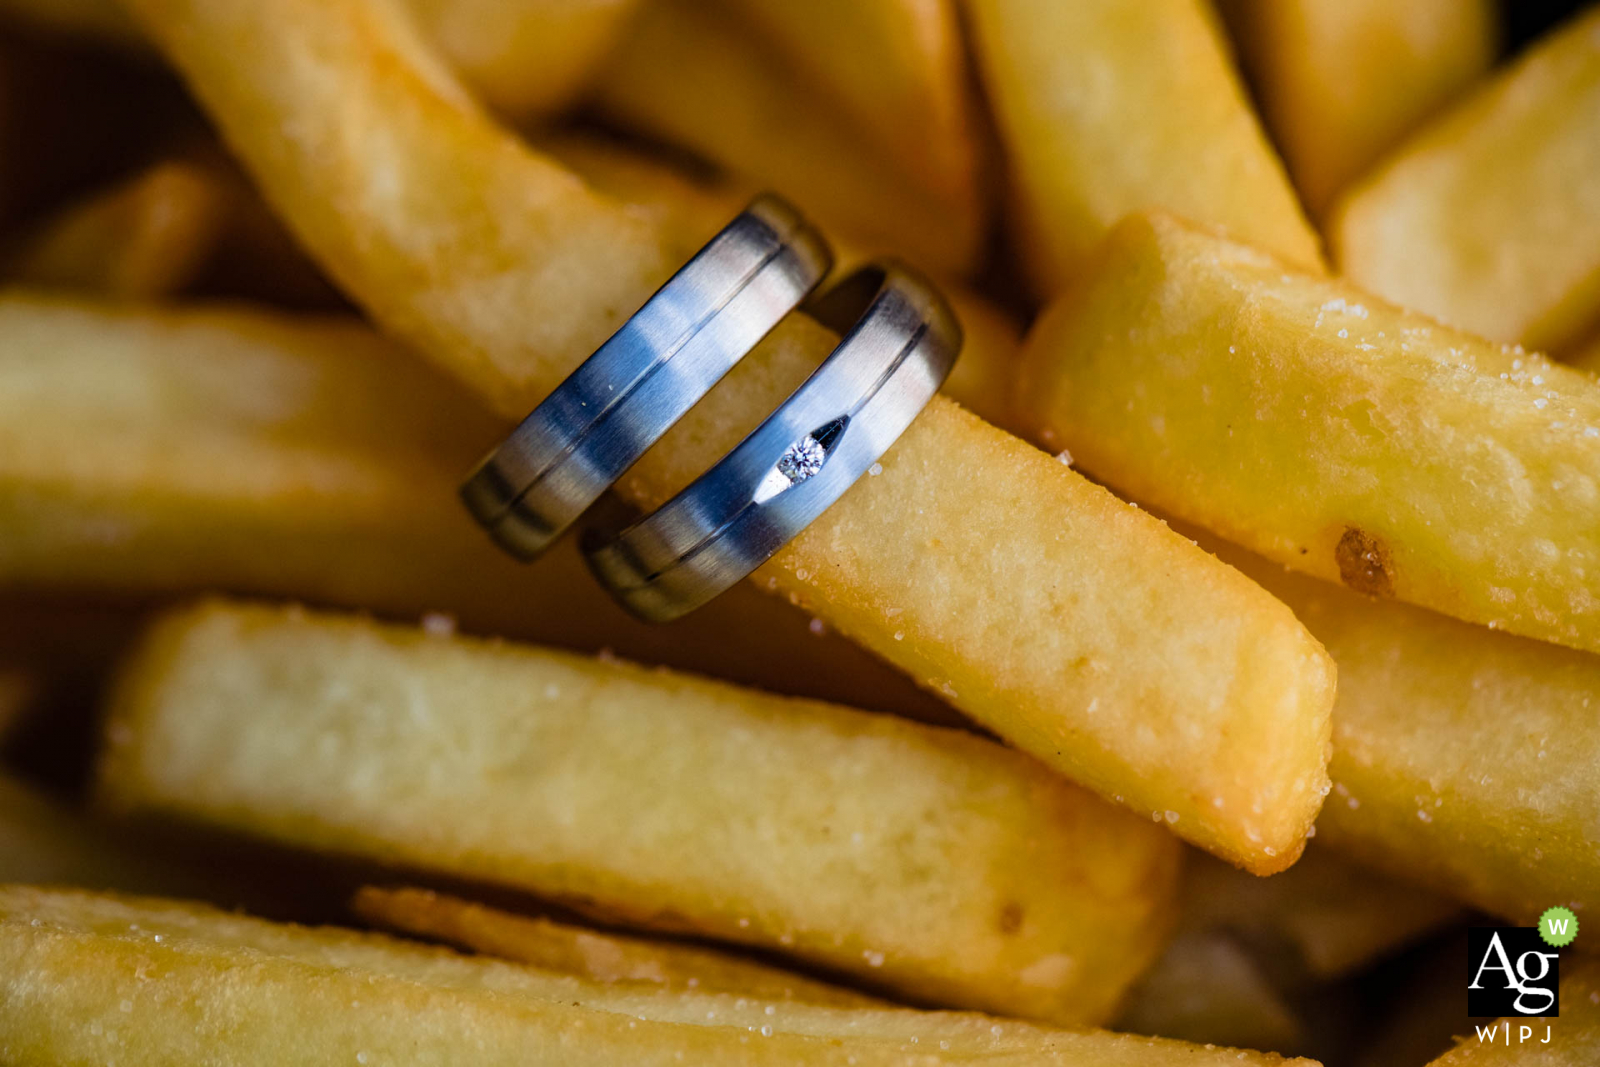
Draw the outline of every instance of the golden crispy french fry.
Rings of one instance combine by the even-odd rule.
[[[1590,377],[1536,356],[1478,339],[1378,301],[1344,283],[1291,272],[1269,256],[1163,216],[1130,218],[1109,238],[1089,277],[1041,318],[1027,344],[1016,399],[1040,439],[1067,447],[1085,469],[1138,499],[1293,567],[1371,595],[1399,598],[1508,631],[1600,651],[1600,391]]]
[[[1270,878],[1255,878],[1205,856],[1191,856],[1185,870],[1183,929],[1202,932],[1228,930],[1271,957],[1280,973],[1322,981],[1346,976],[1454,921],[1463,911],[1451,899],[1356,866],[1315,842],[1292,869]],[[1253,1046],[1282,1049],[1280,1044]]]
[[[118,298],[145,299],[172,295],[194,282],[218,247],[228,224],[229,203],[225,195],[198,166],[175,161],[157,164],[103,192],[67,208],[35,230],[0,263],[0,275],[13,282],[80,289]]]
[[[982,153],[955,0],[816,0],[799,5],[785,0],[729,0],[727,6],[749,20],[791,60],[793,66],[822,88],[866,131],[880,152],[953,204],[977,205],[982,197],[980,166]]]
[[[1498,50],[1498,9],[1490,0],[1298,0],[1224,0],[1218,5],[1235,37],[1267,123],[1310,212],[1322,215],[1335,195],[1405,136],[1490,69]]]
[[[1163,0],[1133,4],[1109,0],[969,0],[977,54],[1011,166],[1018,240],[1038,296],[1051,298],[1076,274],[1103,234],[1128,212],[1159,208],[1223,228],[1308,267],[1321,266],[1318,238],[1304,217],[1282,167],[1257,122],[1204,0]]]
[[[1319,843],[1497,914],[1532,923],[1545,908],[1560,903],[1586,913],[1600,905],[1600,772],[1600,657],[1488,630],[1413,607],[1368,600],[1229,547],[1223,556],[1286,601],[1324,643],[1339,665],[1340,689],[1334,720],[1333,790],[1317,822]]]
[[[541,917],[525,916],[424,889],[363,887],[352,900],[352,911],[366,922],[407,935],[439,941],[468,950],[598,982],[636,982],[657,985],[670,990],[698,990],[710,993],[738,993],[757,997],[845,1007],[886,1006],[880,1000],[732,954],[684,942],[642,938],[581,927]]]
[[[1324,655],[1282,606],[1157,523],[1043,454],[936,399],[880,464],[758,576],[948,699],[964,712],[1077,780],[1146,814],[1161,813],[1179,834],[1259,872],[1292,863],[1320,801],[1333,673]],[[625,211],[487,122],[381,7],[356,0],[135,0],[138,11],[223,127],[266,193],[318,259],[384,326],[471,383],[505,415],[520,416],[623,320],[688,252],[645,213]],[[823,358],[835,335],[795,316],[749,357],[619,487],[639,501],[659,500],[717,455]]]
[[[1342,198],[1330,226],[1330,240],[1342,273],[1374,293],[1489,338],[1545,349],[1564,347],[1600,324],[1600,9],[1591,9],[1529,50],[1517,63],[1428,126]]]
[[[332,928],[298,928],[171,902],[11,888],[0,890],[0,1041],[28,1062],[117,1062],[128,1067],[218,1060],[265,1065],[317,1062],[452,1063],[470,1048],[474,1063],[565,1067],[625,1063],[811,1064],[866,1067],[979,1062],[997,1067],[1279,1067],[1279,1057],[1094,1031],[1056,1031],[984,1016],[899,1010],[844,1009],[712,994],[639,992]]]
[[[1430,1063],[1428,1067],[1587,1067],[1600,1059],[1600,963],[1590,957],[1563,960],[1559,1018],[1514,1017],[1501,1019],[1490,1025],[1474,1026],[1474,1034],[1461,1036],[1456,1048]]]
[[[11,293],[0,297],[0,587],[144,595],[213,589],[281,595],[402,614],[445,612],[470,630],[518,636],[589,650],[609,647],[627,655],[778,689],[926,717],[951,714],[835,633],[819,635],[809,616],[743,586],[672,628],[644,625],[624,613],[595,585],[574,543],[562,542],[536,567],[517,566],[476,529],[455,500],[455,485],[502,428],[454,386],[353,321],[280,317],[237,310],[160,311]]]
[[[659,158],[648,156],[631,147],[592,136],[571,134],[541,141],[540,146],[608,195],[651,213],[661,226],[672,230],[683,247],[697,247],[712,237],[757,191],[730,181],[697,181]],[[963,342],[960,356],[941,392],[996,426],[1006,427],[1010,416],[1011,394],[1021,340],[1021,327],[1010,314],[957,280],[937,279],[937,284],[962,324]],[[834,240],[834,277],[842,277],[871,257],[848,242]]]
[[[1283,1051],[1303,1047],[1305,1040],[1302,1021],[1244,946],[1223,931],[1192,931],[1176,936],[1148,973],[1133,987],[1116,1021],[1115,1028],[1128,1032],[1176,1038],[1198,1043]]]
[[[595,101],[601,113],[617,123],[688,148],[791,198],[830,230],[848,234],[879,251],[900,254],[932,273],[963,274],[975,265],[985,240],[985,211],[975,180],[954,195],[924,183],[849,119],[834,101],[817,92],[777,49],[711,6],[696,0],[648,0],[621,39],[595,83]],[[914,121],[901,122],[920,136]]]
[[[535,892],[621,921],[763,946],[926,1000],[1075,1023],[1105,1019],[1121,992],[1160,949],[1175,902],[1179,845],[1159,828],[1062,781],[1028,758],[971,735],[535,647],[511,648],[293,611],[216,604],[177,614],[156,629],[119,684],[100,782],[102,797],[116,809],[193,818],[296,845],[419,866]]]

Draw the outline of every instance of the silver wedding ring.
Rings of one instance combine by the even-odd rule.
[[[816,519],[879,460],[932,398],[947,377],[961,346],[961,330],[953,313],[937,290],[907,267],[891,264],[862,269],[815,301],[806,310],[846,336],[816,371],[768,418],[714,466],[659,509],[613,536],[591,536],[585,547],[593,572],[626,608],[648,621],[668,621],[699,607],[750,574]]]
[[[935,288],[904,265],[883,263],[859,270],[806,305],[807,312],[845,336],[836,348],[797,390],[735,448],[661,508],[616,533],[588,536],[585,547],[593,573],[626,608],[646,620],[667,621],[694,610],[747,576],[808,526],[875,465],[941,387],[961,347],[961,330],[953,313]],[[631,318],[547,397],[471,475],[461,488],[463,503],[504,549],[525,561],[539,555],[584,513],[788,313],[805,301],[829,270],[831,256],[821,236],[790,206],[768,194],[757,199],[652,296]]]
[[[518,426],[461,486],[462,501],[499,544],[518,559],[531,560],[548,547],[790,311],[812,291],[828,271],[832,259],[824,240],[794,209],[774,196],[761,196],[708,243]]]

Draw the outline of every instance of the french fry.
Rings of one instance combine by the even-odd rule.
[[[1282,1051],[1303,1047],[1306,1039],[1300,1018],[1245,947],[1223,931],[1180,933],[1129,995],[1115,1023],[1117,1030],[1209,1044]]]
[[[1463,911],[1452,899],[1356,866],[1315,843],[1292,869],[1268,879],[1253,878],[1205,856],[1192,856],[1185,866],[1183,930],[1202,932],[1230,931],[1273,961],[1279,973],[1293,981],[1325,981],[1348,976],[1459,918]],[[1254,1047],[1283,1048],[1268,1044]]]
[[[936,398],[882,461],[883,475],[865,478],[756,576],[950,700],[960,710],[1077,780],[1146,814],[1160,813],[1180,835],[1261,873],[1291,864],[1320,802],[1333,675],[1324,654],[1282,606],[1151,519],[1033,449]],[[643,213],[627,212],[493,126],[414,47],[389,10],[357,0],[136,0],[134,8],[210,109],[270,199],[322,265],[389,330],[470,383],[503,414],[518,418],[625,319],[682,258],[668,234]],[[796,316],[751,355],[618,487],[638,502],[658,501],[706,465],[818,363],[836,337]]]
[[[363,887],[352,900],[352,911],[365,921],[396,932],[601,983],[636,982],[657,985],[670,990],[696,990],[845,1007],[886,1006],[874,998],[721,951],[687,943],[606,933],[541,917],[524,916],[423,889]]]
[[[1559,902],[1587,915],[1600,904],[1600,855],[1593,847],[1600,831],[1600,657],[1483,629],[1413,607],[1370,601],[1332,585],[1291,573],[1233,548],[1223,556],[1287,602],[1326,645],[1340,667],[1340,691],[1334,721],[1333,790],[1318,820],[1317,843],[1495,913],[1532,924],[1543,910]]]
[[[533,892],[621,922],[762,946],[933,1003],[987,1007],[1026,1017],[1077,1023],[1106,1019],[1121,992],[1159,950],[1175,900],[1179,846],[1159,828],[1063,782],[1026,757],[970,735],[682,676],[528,647],[512,648],[300,612],[217,604],[170,616],[129,664],[113,704],[99,783],[101,797],[116,810],[193,819],[303,847],[422,867]]]
[[[1130,495],[1308,574],[1344,583],[1360,593],[1410,601],[1471,621],[1583,649],[1600,650],[1600,393],[1591,377],[1536,356],[1477,339],[1375,300],[1344,283],[1291,273],[1273,258],[1162,216],[1130,218],[1109,238],[1089,277],[1043,316],[1028,340],[1015,398],[1040,441],[1069,449],[1083,468]]]
[[[227,226],[229,203],[220,189],[198,167],[180,162],[163,162],[63,210],[34,231],[0,263],[0,274],[14,283],[81,289],[121,299],[148,299],[171,295],[193,284],[217,249]]]
[[[826,91],[887,156],[950,203],[977,210],[983,196],[979,137],[956,0],[816,0],[802,5],[780,0],[730,0],[728,6],[755,26],[791,60],[793,66]]]
[[[1580,959],[1571,971],[1564,965],[1560,991],[1560,1018],[1515,1017],[1498,1020],[1492,1026],[1474,1027],[1474,1035],[1462,1035],[1456,1048],[1430,1063],[1428,1067],[1586,1067],[1600,1058],[1600,964],[1592,959]]]
[[[1304,217],[1282,167],[1258,125],[1214,21],[1202,0],[1164,0],[1134,4],[1108,0],[969,0],[976,51],[1011,166],[1018,242],[1037,295],[1051,298],[1076,276],[1102,235],[1129,211],[1159,208],[1224,228],[1308,268],[1321,266],[1318,238]]]
[[[1498,10],[1490,0],[1268,0],[1224,0],[1218,5],[1239,45],[1241,59],[1256,88],[1265,119],[1310,212],[1322,216],[1338,192],[1367,170],[1381,155],[1490,69],[1498,50]]]
[[[166,311],[12,293],[0,296],[0,588],[146,597],[212,589],[292,597],[404,615],[432,612],[455,617],[466,629],[527,638],[592,651],[600,648],[771,688],[948,721],[952,714],[851,644],[756,589],[741,586],[672,628],[644,625],[617,608],[593,581],[574,543],[562,542],[536,568],[517,565],[491,545],[454,500],[457,482],[502,430],[457,388],[354,322],[217,309]]]
[[[1555,351],[1600,325],[1600,9],[1591,9],[1531,48],[1517,63],[1425,128],[1342,199],[1330,226],[1330,239],[1341,271],[1359,285],[1386,298],[1490,338]]]
[[[688,148],[789,197],[831,230],[850,235],[879,251],[895,252],[933,273],[962,274],[973,268],[982,249],[987,222],[975,180],[953,194],[931,186],[900,164],[824,95],[817,92],[777,49],[700,0],[648,0],[595,80],[594,100],[601,114],[621,125]],[[915,137],[927,135],[915,120],[902,116],[902,126]],[[794,10],[814,14],[808,4]]]
[[[975,1063],[1019,1067],[1280,1067],[1279,1057],[1094,1031],[1055,1031],[983,1016],[892,1010],[841,1009],[704,994],[635,992],[494,961],[468,959],[375,935],[282,925],[177,903],[12,888],[0,890],[0,1042],[28,1062],[105,1062],[112,1058],[125,1067],[220,1060],[266,1066],[312,1062],[451,1063],[470,1048],[474,1063],[523,1067],[690,1063],[883,1067]]]

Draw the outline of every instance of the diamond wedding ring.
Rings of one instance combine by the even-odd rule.
[[[942,385],[961,347],[961,327],[936,288],[899,263],[880,263],[858,271],[806,305],[807,312],[845,336],[810,377],[735,448],[660,508],[618,532],[587,535],[585,546],[593,572],[617,600],[639,617],[663,622],[693,611],[752,572],[814,521],[880,459]],[[533,559],[570,526],[789,312],[803,302],[826,273],[831,259],[823,239],[791,208],[773,196],[762,196],[725,228],[523,421],[465,482],[461,497],[474,516],[504,548],[521,559]]]

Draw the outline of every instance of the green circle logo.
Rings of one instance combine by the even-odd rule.
[[[1559,948],[1569,945],[1577,936],[1579,925],[1578,920],[1573,911],[1565,907],[1557,906],[1548,909],[1540,916],[1537,926],[1540,937],[1550,946]]]

